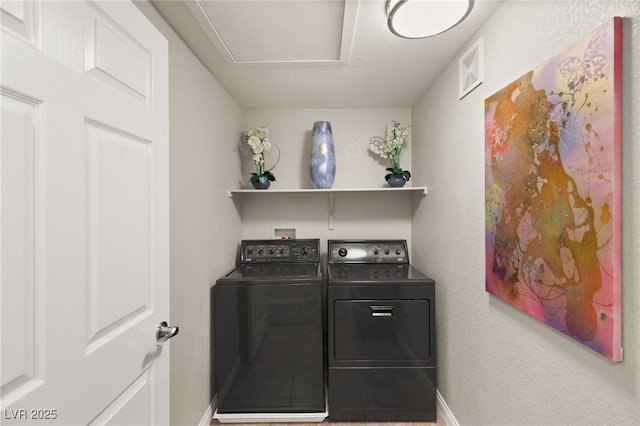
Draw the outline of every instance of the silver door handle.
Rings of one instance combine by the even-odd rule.
[[[167,322],[163,321],[158,325],[156,333],[156,337],[158,345],[162,345],[168,340],[178,334],[179,330],[179,327],[169,327]]]
[[[373,317],[393,317],[394,315],[394,311],[393,306],[372,306],[374,305],[370,306],[370,316]]]

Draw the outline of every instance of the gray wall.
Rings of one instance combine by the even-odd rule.
[[[437,280],[437,330],[438,334],[439,390],[459,424],[525,425],[562,424],[640,424],[640,291],[637,284],[640,273],[640,185],[639,181],[640,147],[640,43],[640,1],[513,1],[507,0],[469,43],[469,47],[480,36],[484,37],[485,65],[485,82],[464,99],[458,100],[457,60],[449,66],[413,108],[413,171],[416,182],[430,187],[427,199],[417,206],[412,222],[413,260]],[[617,364],[486,293],[484,287],[484,99],[589,33],[614,16],[623,16],[623,260],[623,330],[624,362]]]
[[[241,128],[240,117],[241,111],[237,104],[177,36],[153,7],[145,1],[135,3],[169,41],[170,191],[170,249],[171,323],[180,326],[180,334],[171,341],[171,425],[195,425],[201,422],[211,400],[210,387],[210,305],[209,291],[216,278],[231,270],[235,262],[235,248],[241,236],[241,222],[236,206],[227,196],[227,189],[235,186],[240,177],[240,163],[235,147]],[[211,419],[203,419],[207,425]]]

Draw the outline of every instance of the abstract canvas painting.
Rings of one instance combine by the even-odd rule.
[[[518,79],[485,100],[486,291],[615,361],[622,361],[621,322],[621,67],[622,18],[614,18],[576,43]]]

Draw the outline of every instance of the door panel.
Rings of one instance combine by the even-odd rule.
[[[151,290],[150,261],[153,256],[150,237],[152,232],[149,228],[153,214],[150,204],[150,152],[151,142],[112,128],[100,127],[95,123],[85,123],[88,149],[88,216],[89,308],[90,340],[101,339],[102,345],[107,334],[115,335],[151,313],[150,294]],[[121,247],[115,251],[110,248]]]
[[[0,402],[4,424],[104,424],[168,424],[168,345],[158,346],[155,335],[159,322],[169,320],[168,287],[168,78],[166,41],[131,2],[30,2],[2,3],[2,145],[0,151],[2,211],[1,243],[2,361]],[[110,80],[95,77],[99,70],[110,75]],[[86,55],[89,45],[95,56]]]
[[[2,206],[12,206],[12,209],[3,209],[1,217],[1,244],[0,248],[2,267],[1,289],[2,359],[1,385],[3,390],[16,392],[35,386],[40,382],[36,366],[43,348],[42,341],[36,333],[42,329],[41,316],[35,314],[43,307],[37,302],[43,290],[41,281],[37,281],[36,268],[36,245],[34,240],[36,211],[35,162],[35,133],[40,130],[38,116],[38,101],[4,89],[0,102],[2,122],[0,157],[1,182],[0,193]]]
[[[138,378],[119,396],[95,419],[88,424],[91,425],[111,425],[124,426],[129,425],[133,426],[154,424],[152,422],[153,417],[151,401],[152,386],[150,382],[150,372],[147,370]]]
[[[150,54],[139,41],[100,10],[96,8],[95,13],[87,12],[85,48],[85,69],[88,74],[102,81],[124,94],[142,102],[146,105],[150,102],[149,96],[150,84],[149,78],[152,74],[150,67]]]
[[[2,27],[12,31],[26,40],[33,43],[35,42],[35,29],[37,28],[36,17],[36,6],[33,1],[27,0],[21,1],[3,1],[0,5],[0,15]]]

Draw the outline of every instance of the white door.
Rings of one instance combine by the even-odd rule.
[[[169,319],[168,186],[168,42],[130,1],[7,1],[0,2],[2,33],[1,93],[2,135],[0,152],[1,238],[1,424],[93,424],[168,425],[169,415],[168,344],[160,345],[155,341],[158,324]]]

